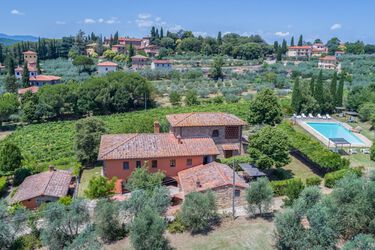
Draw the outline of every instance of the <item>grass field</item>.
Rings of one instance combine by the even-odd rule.
[[[92,177],[101,175],[102,169],[102,167],[95,167],[95,168],[83,170],[79,187],[78,192],[78,197],[84,197],[84,191],[87,187],[89,182]]]
[[[304,182],[307,178],[314,177],[320,177],[314,173],[310,168],[296,158],[292,156],[291,157],[291,162],[287,165],[283,167],[284,169],[288,171],[289,170],[293,176],[293,178],[299,178],[303,180]]]
[[[248,249],[257,250],[269,250],[274,249],[273,234],[274,227],[273,222],[262,219],[249,219],[240,217],[235,220],[229,219],[225,219],[219,227],[206,235],[195,235],[193,236],[187,232],[180,234],[171,234],[167,233],[167,237],[171,245],[174,249],[181,250],[217,250],[221,249],[232,250]],[[107,250],[113,250],[132,249],[129,237],[104,248]]]

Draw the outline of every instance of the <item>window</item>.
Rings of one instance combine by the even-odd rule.
[[[136,161],[136,168],[141,168],[141,161]]]
[[[235,189],[235,197],[239,197],[241,193],[241,190],[239,189]]]
[[[219,135],[219,130],[213,130],[212,133],[212,137],[218,137]]]
[[[186,163],[187,167],[191,167],[192,165],[192,159],[187,159]]]
[[[123,162],[123,170],[129,170],[129,162]]]
[[[152,160],[152,168],[157,168],[157,160]]]
[[[239,127],[237,126],[227,126],[229,127],[225,127],[225,139],[238,139],[239,137]]]
[[[177,160],[173,159],[171,160],[170,161],[170,167],[175,167],[176,165],[176,161]]]

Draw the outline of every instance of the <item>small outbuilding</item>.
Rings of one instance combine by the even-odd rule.
[[[19,202],[26,207],[30,209],[34,209],[38,207],[42,204],[56,201],[60,198],[65,196],[68,194],[70,186],[72,179],[72,174],[68,171],[61,170],[57,170],[53,167],[50,167],[49,171],[48,171],[33,175],[27,177],[18,188],[16,193],[12,199],[13,203]]]
[[[243,164],[239,164],[239,165],[242,169],[244,172],[244,178],[250,181],[250,180],[259,178],[260,177],[264,177],[267,175],[254,166],[250,164],[246,163],[241,163]]]

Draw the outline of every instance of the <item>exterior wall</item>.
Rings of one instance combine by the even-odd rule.
[[[132,69],[136,69],[135,70],[144,68],[147,62],[147,59],[133,59],[132,62]]]
[[[28,54],[24,54],[24,61],[25,61],[30,64],[31,63],[36,63],[37,61],[37,56],[35,53],[34,55]]]
[[[309,58],[311,56],[312,50],[310,49],[289,49],[287,52],[287,56],[290,57],[307,57]]]
[[[19,202],[26,207],[26,208],[33,209],[34,209],[38,207],[42,204],[47,202],[54,202],[58,200],[59,199],[58,197],[44,196],[40,196],[27,200]]]
[[[336,65],[337,66],[335,61],[319,61],[318,64],[318,68],[325,69],[336,69]]]
[[[58,80],[54,81],[30,81],[30,85],[32,86],[36,86],[40,87],[45,85],[47,84],[51,84],[51,85],[60,83],[60,81]]]
[[[98,73],[100,74],[104,74],[109,72],[113,72],[117,70],[117,67],[111,66],[99,66],[98,69]]]
[[[212,190],[215,196],[216,200],[217,207],[220,209],[223,209],[232,207],[232,201],[233,191],[232,186],[223,186],[225,187],[220,187]],[[238,197],[235,197],[235,206],[241,206],[246,205],[246,193],[245,195],[246,190],[244,188],[240,187],[236,187],[237,190],[239,190],[240,194]]]
[[[172,177],[177,176],[178,172],[190,167],[186,165],[187,159],[192,159],[192,166],[195,166],[203,164],[204,156],[195,156],[193,157],[158,158],[152,159],[148,159],[147,161],[149,168],[150,172],[155,172],[159,170],[165,173],[167,176]],[[131,160],[109,160],[103,161],[103,175],[110,179],[113,177],[117,177],[117,178],[126,180],[136,168],[136,161],[140,160],[143,167],[145,160],[143,159],[133,159]],[[151,168],[152,160],[158,160],[157,168]],[[123,167],[123,162],[129,162],[129,169],[124,171]],[[170,167],[170,160],[176,159],[176,167]],[[215,158],[212,156],[212,160]]]
[[[170,63],[166,64],[164,64],[152,63],[151,65],[151,69],[163,69],[170,70],[172,69],[172,65]]]

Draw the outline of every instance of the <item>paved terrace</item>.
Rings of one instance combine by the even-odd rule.
[[[307,118],[299,118],[301,119],[296,119],[296,123],[316,138],[326,146],[330,145],[330,147],[334,147],[334,143],[330,142],[329,144],[329,140],[307,124],[306,122],[310,122],[329,123],[338,123],[340,124],[349,130],[363,142],[363,144],[351,144],[351,147],[363,148],[367,148],[371,147],[372,143],[368,138],[361,134],[356,132],[354,132],[352,127],[346,123],[344,123],[332,118],[330,119]],[[349,145],[345,145],[342,147],[349,147]]]

